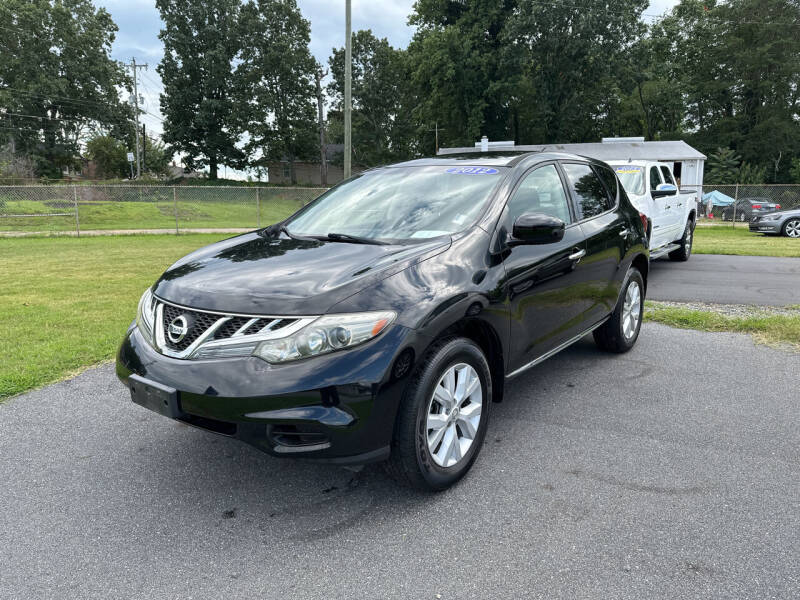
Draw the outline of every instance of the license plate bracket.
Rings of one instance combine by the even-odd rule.
[[[129,387],[132,401],[141,406],[164,416],[176,419],[182,416],[177,390],[173,388],[134,374],[129,376]]]

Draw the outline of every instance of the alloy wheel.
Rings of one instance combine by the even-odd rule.
[[[800,220],[794,219],[787,222],[785,227],[785,231],[787,236],[793,238],[800,238]]]
[[[478,434],[483,401],[481,381],[475,369],[467,363],[460,363],[448,368],[437,383],[429,403],[426,421],[426,434],[429,451],[435,463],[441,467],[452,467],[462,460],[469,450]]]
[[[622,324],[623,334],[627,340],[633,339],[640,321],[641,305],[641,291],[638,282],[632,281],[627,288],[622,313]]]

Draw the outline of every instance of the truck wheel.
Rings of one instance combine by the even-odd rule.
[[[596,344],[603,350],[616,353],[623,353],[629,351],[637,341],[641,326],[644,302],[644,284],[642,276],[638,269],[631,267],[626,276],[621,295],[610,319],[592,333]]]
[[[784,235],[791,238],[800,238],[800,219],[790,219],[784,224],[783,231]]]
[[[428,491],[444,490],[464,476],[477,458],[487,431],[492,394],[491,376],[488,363],[481,349],[473,342],[465,338],[447,338],[437,343],[429,350],[409,383],[398,411],[390,457],[386,467],[392,477],[416,488]]]
[[[680,247],[677,249],[669,253],[669,258],[674,261],[688,261],[691,255],[692,250],[694,223],[690,218],[687,222],[683,235],[679,242]]]

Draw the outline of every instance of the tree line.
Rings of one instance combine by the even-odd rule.
[[[396,48],[367,30],[353,32],[353,163],[366,167],[434,153],[439,146],[470,146],[482,136],[524,144],[586,142],[614,136],[643,136],[649,140],[683,139],[708,155],[707,181],[731,183],[800,182],[800,87],[800,4],[795,0],[683,0],[664,16],[649,15],[647,0],[590,1],[502,0],[417,0],[408,21],[416,29],[407,48]],[[179,152],[188,168],[206,168],[215,179],[220,166],[263,170],[270,161],[285,160],[293,177],[295,161],[320,161],[320,142],[343,142],[344,48],[334,48],[325,65],[319,64],[309,51],[310,27],[294,0],[155,0],[163,22],[164,57],[157,68],[165,88],[159,99],[164,120],[163,157]],[[38,175],[61,167],[79,153],[88,132],[131,149],[132,107],[120,99],[120,89],[130,90],[130,75],[108,55],[117,28],[106,11],[85,0],[0,0],[0,13],[11,14],[11,25],[0,27],[0,143],[5,142],[7,155],[29,157]],[[320,124],[318,102],[327,105],[327,118]]]

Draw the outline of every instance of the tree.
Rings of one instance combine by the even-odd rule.
[[[127,159],[127,150],[124,143],[108,135],[98,135],[89,140],[86,145],[86,153],[89,159],[94,162],[96,175],[99,179],[125,177],[128,176],[129,169]]]
[[[164,144],[156,139],[145,135],[142,139],[145,160],[143,167],[146,172],[155,175],[162,175],[166,173],[172,156]]]
[[[523,101],[518,96],[526,91],[519,85],[518,72],[503,63],[503,50],[507,42],[504,36],[508,24],[514,19],[518,2],[514,0],[471,0],[467,2],[445,2],[441,0],[418,0],[409,21],[418,28],[408,49],[409,83],[416,98],[413,111],[417,120],[431,128],[437,124],[443,129],[443,139],[450,145],[470,145],[483,134],[493,139],[519,138],[514,126],[518,121],[516,111]]]
[[[653,37],[665,46],[664,58],[669,62],[673,81],[684,93],[687,115],[686,130],[693,131],[689,141],[706,152],[720,145],[732,148],[750,165],[766,167],[766,174],[771,181],[788,181],[791,160],[800,153],[800,38],[797,34],[797,24],[800,20],[800,4],[793,0],[730,0],[724,3],[704,0],[684,0],[654,28]]]
[[[519,0],[517,11],[503,33],[507,43],[504,50],[506,70],[517,73],[517,89],[521,91],[515,109],[519,114],[518,136],[541,143],[580,142],[596,139],[611,132],[617,121],[621,96],[634,87],[635,64],[631,61],[637,43],[646,31],[639,17],[648,4],[647,0],[618,0],[610,10],[605,3],[544,3],[534,0]]]
[[[30,157],[39,176],[60,177],[63,168],[76,164],[81,140],[93,130],[104,128],[120,138],[131,129],[132,110],[120,100],[120,88],[130,90],[130,81],[122,65],[109,57],[117,28],[107,10],[95,7],[89,0],[1,0],[0,15],[4,26],[0,30],[0,114],[0,143],[6,142],[12,153]]]
[[[296,159],[315,159],[318,155],[315,83],[316,62],[309,51],[310,25],[302,16],[294,0],[251,0],[242,8],[243,48],[241,70],[249,99],[248,128],[250,139],[246,147],[256,165],[262,166],[269,160],[286,160],[289,165],[292,183],[296,183],[295,164]]]
[[[413,155],[415,146],[415,129],[411,112],[407,65],[404,52],[391,47],[386,38],[377,39],[370,30],[361,30],[352,35],[352,91],[353,111],[352,115],[353,149],[355,160],[360,165],[371,166],[407,158]],[[345,48],[334,49],[329,61],[332,78],[327,90],[337,111],[343,111]]]
[[[245,153],[238,147],[243,131],[245,102],[242,93],[240,73],[236,67],[242,47],[239,0],[207,0],[203,2],[175,2],[171,0],[157,0],[156,5],[159,9],[164,26],[159,35],[164,45],[164,56],[157,69],[162,79],[164,90],[160,97],[161,110],[165,117],[163,139],[173,152],[184,154],[184,162],[189,168],[209,166],[209,179],[217,179],[219,165],[241,166]]]
[[[704,179],[707,184],[718,185],[733,184],[737,183],[739,167],[742,158],[729,148],[718,148],[716,152],[710,154],[708,158],[707,168]]]

